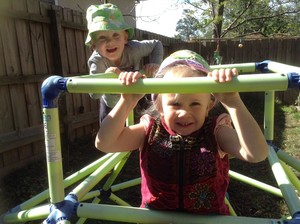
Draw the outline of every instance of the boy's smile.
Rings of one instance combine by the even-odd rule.
[[[123,51],[127,42],[128,37],[128,33],[124,30],[120,30],[116,31],[100,31],[95,34],[95,38],[96,40],[94,46],[93,44],[94,49],[98,51],[98,52],[101,56],[106,58],[112,62],[113,62],[115,66],[119,66],[122,57]]]

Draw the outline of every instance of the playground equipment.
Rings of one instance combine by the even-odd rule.
[[[290,88],[300,88],[300,68],[271,61],[264,61],[259,63],[250,63],[210,66],[214,69],[233,67],[237,68],[240,74],[248,74],[235,77],[232,82],[224,84],[214,82],[211,78],[203,77],[176,80],[152,79],[139,80],[135,85],[123,86],[118,80],[114,79],[115,74],[86,75],[77,77],[65,78],[58,76],[52,76],[46,79],[42,85],[43,107],[43,115],[48,175],[49,189],[44,191],[19,205],[1,216],[0,223],[22,223],[42,219],[44,224],[69,223],[76,218],[72,223],[84,223],[88,219],[109,220],[118,222],[141,223],[212,223],[233,224],[237,223],[258,224],[293,224],[300,223],[300,202],[298,193],[300,192],[300,182],[290,168],[291,167],[300,172],[300,162],[272,144],[273,136],[273,130],[275,91],[284,91]],[[129,156],[131,152],[107,154],[63,180],[63,173],[57,99],[64,90],[70,93],[164,93],[225,92],[235,91],[244,92],[265,91],[264,130],[266,139],[269,144],[269,154],[268,159],[279,188],[274,187],[239,174],[230,170],[231,177],[252,185],[268,192],[284,198],[292,219],[273,219],[236,216],[231,207],[231,216],[204,216],[157,211],[133,207],[113,193],[116,191],[140,184],[140,178],[114,185],[113,184]],[[93,190],[94,186],[109,174],[109,177],[101,190]],[[119,205],[110,205],[100,204],[101,197],[107,197]],[[78,184],[69,194],[65,195],[65,188]],[[128,124],[133,124],[133,113],[127,119]],[[50,203],[42,204],[43,201],[50,199]],[[88,199],[93,201],[87,204]]]

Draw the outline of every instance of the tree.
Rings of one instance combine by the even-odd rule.
[[[259,34],[265,36],[271,36],[276,34],[295,35],[299,35],[300,25],[300,18],[299,14],[300,10],[300,0],[237,0],[204,0],[200,1],[192,0],[183,0],[183,5],[189,9],[185,11],[184,18],[178,22],[176,30],[183,39],[188,38],[185,34],[186,30],[190,30],[194,36],[210,38],[239,37],[251,34]]]

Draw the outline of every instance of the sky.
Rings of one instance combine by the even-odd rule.
[[[178,0],[148,0],[142,1],[136,6],[136,15],[137,19],[136,23],[138,29],[144,30],[159,34],[170,37],[172,37],[176,34],[176,30],[175,32],[177,22],[181,17],[182,12],[182,8],[177,4]]]

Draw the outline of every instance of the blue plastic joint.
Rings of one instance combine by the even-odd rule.
[[[255,65],[256,70],[262,72],[262,73],[266,73],[269,72],[268,65],[270,61],[271,60],[267,60],[260,62],[256,62]]]
[[[77,196],[74,194],[68,194],[65,198],[65,200],[61,202],[51,205],[50,209],[50,213],[46,220],[44,220],[43,224],[55,224],[64,220],[66,220],[70,221],[70,218],[75,215],[76,215],[77,208],[79,204],[78,201]]]
[[[57,102],[53,101],[60,95],[60,93],[67,90],[66,83],[68,79],[60,76],[52,76],[48,78],[42,83],[41,89],[43,102],[43,107],[46,108],[52,108],[57,107]]]
[[[107,189],[109,190],[100,189],[100,196],[101,200],[105,200],[109,198],[112,192],[111,188]]]
[[[284,224],[300,224],[300,212],[298,212],[293,215],[291,220],[288,220],[284,221]]]
[[[288,73],[288,88],[300,88],[300,74],[296,72],[292,72]]]
[[[281,150],[281,149],[272,143],[273,142],[267,141],[267,144],[273,148],[276,153],[280,150]]]

